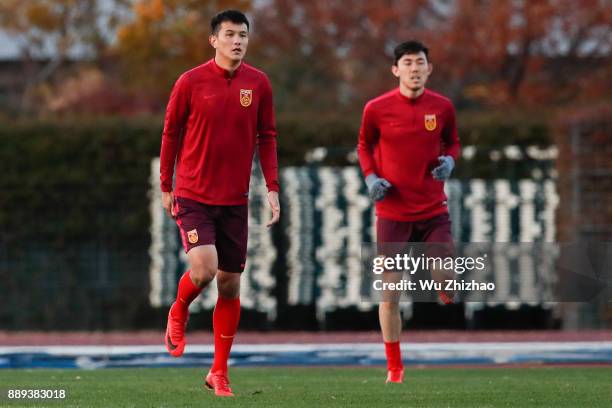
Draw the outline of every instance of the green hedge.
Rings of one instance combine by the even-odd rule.
[[[91,329],[121,327],[139,327],[140,316],[147,311],[147,280],[149,233],[148,200],[150,161],[159,151],[159,121],[111,119],[74,122],[41,122],[0,124],[0,263],[0,297],[5,302],[0,314],[0,322],[3,327],[23,329]]]
[[[526,154],[522,160],[510,160],[503,157],[497,161],[491,161],[490,152],[508,145],[515,145],[524,152],[528,146],[548,147],[552,144],[546,117],[523,114],[486,113],[482,114],[467,113],[458,116],[458,125],[462,146],[477,146],[475,157],[468,161],[462,161],[453,176],[463,178],[531,178],[533,170],[539,168],[545,176],[551,168],[552,162],[542,162],[528,158]],[[286,115],[278,118],[279,140],[279,158],[281,165],[300,165],[305,164],[304,156],[305,152],[315,147],[325,147],[328,151],[327,157],[319,164],[334,165],[344,165],[356,163],[346,158],[356,145],[360,122],[359,115],[340,116],[331,113],[326,116],[318,115]]]
[[[154,117],[133,119],[106,119],[54,122],[0,123],[0,189],[0,224],[3,242],[12,241],[25,235],[52,236],[56,239],[79,239],[93,234],[103,237],[108,244],[124,241],[113,237],[146,237],[148,221],[147,195],[151,159],[159,154],[162,119]],[[472,127],[465,126],[459,119],[462,144],[479,146],[476,158],[458,167],[458,175],[468,177],[485,177],[524,176],[523,172],[516,172],[517,163],[500,162],[492,163],[488,156],[489,149],[516,143],[520,146],[550,144],[546,123],[509,121],[486,116],[477,120],[469,118],[464,121]],[[337,117],[330,115],[326,117],[283,116],[278,119],[279,141],[279,159],[281,166],[304,164],[304,153],[315,147],[328,147],[330,154],[324,164],[347,164],[346,154],[355,147],[360,117]],[[528,169],[534,164],[524,159],[518,165]]]
[[[91,235],[116,236],[116,232],[126,235],[146,236],[147,212],[146,206],[150,160],[159,152],[159,126],[146,121],[105,120],[77,123],[23,123],[0,126],[0,186],[3,192],[0,196],[0,225],[3,241],[19,238],[24,235],[61,237],[65,239],[78,239]],[[120,217],[121,222],[116,224],[108,222],[115,216]]]
[[[358,114],[341,115],[332,113],[326,115],[306,114],[302,113],[298,115],[283,115],[278,118],[279,142],[279,157],[284,163],[294,165],[303,163],[304,151],[316,147],[323,146],[332,149],[351,149],[355,147],[361,118]],[[459,114],[457,120],[461,143],[466,146],[471,145],[477,146],[485,150],[493,149],[512,144],[523,146],[535,145],[540,146],[547,146],[551,144],[551,140],[548,128],[548,116],[534,116],[527,113],[469,113]]]

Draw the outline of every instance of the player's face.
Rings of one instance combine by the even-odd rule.
[[[426,54],[422,51],[416,54],[405,54],[398,60],[397,65],[392,65],[392,71],[395,76],[399,78],[402,85],[407,88],[413,91],[418,91],[424,87],[430,74],[431,74],[433,67],[427,60]]]
[[[245,56],[248,44],[248,30],[246,24],[238,24],[228,21],[222,22],[216,35],[210,35],[210,44],[215,48],[217,54],[231,61],[236,62],[241,61]]]

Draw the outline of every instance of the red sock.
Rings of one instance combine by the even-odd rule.
[[[213,325],[215,350],[214,355],[214,359],[211,372],[227,372],[227,363],[234,337],[236,333],[240,316],[240,299],[223,298],[219,296],[213,314]]]
[[[173,318],[183,320],[188,316],[188,308],[190,304],[200,293],[202,289],[196,286],[192,281],[190,277],[190,269],[184,273],[179,282],[178,287],[176,300],[171,309],[171,314]]]
[[[384,342],[387,361],[387,366],[388,370],[395,371],[403,369],[403,365],[401,357],[400,342],[396,341],[397,342]]]

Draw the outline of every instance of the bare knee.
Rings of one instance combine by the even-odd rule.
[[[240,289],[240,274],[221,271],[217,275],[217,282],[218,292],[221,297],[226,298],[235,298],[239,297]]]
[[[217,272],[218,260],[216,250],[214,245],[206,245],[200,246],[191,249],[188,254],[189,262],[191,270],[191,278],[194,284],[199,287],[202,288],[209,284],[214,279]]]
[[[399,306],[398,302],[388,302],[384,301],[379,303],[379,310],[383,312],[391,314],[395,314],[399,313]]]
[[[210,261],[204,258],[197,258],[199,259],[190,262],[191,270],[191,277],[194,284],[199,287],[204,287],[210,283],[215,277],[217,271],[217,267],[216,263]]]

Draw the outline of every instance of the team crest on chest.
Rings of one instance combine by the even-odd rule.
[[[436,115],[434,114],[427,114],[424,117],[425,130],[431,131],[435,130],[437,126]]]
[[[197,229],[193,229],[193,230],[187,232],[187,236],[189,243],[193,244],[197,243],[199,238],[198,236]]]
[[[253,91],[249,89],[241,89],[240,92],[240,103],[243,107],[247,107],[251,105],[252,101],[252,97]]]

